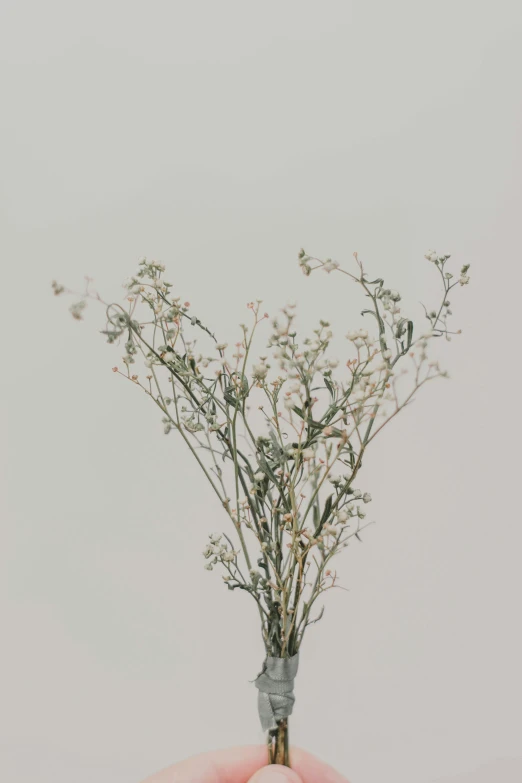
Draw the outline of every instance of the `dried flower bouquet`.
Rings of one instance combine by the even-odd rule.
[[[293,689],[300,649],[308,628],[323,616],[317,600],[339,583],[332,559],[363,531],[371,494],[356,487],[357,478],[367,449],[388,422],[406,407],[418,390],[428,382],[447,375],[429,355],[430,344],[437,338],[451,339],[449,291],[470,281],[466,264],[455,278],[447,269],[449,256],[430,251],[426,256],[442,280],[442,295],[438,307],[424,312],[426,322],[419,335],[413,321],[401,313],[401,294],[385,286],[383,279],[369,279],[356,253],[353,272],[343,269],[336,261],[315,258],[300,250],[298,263],[306,277],[317,270],[344,275],[359,287],[367,305],[362,314],[369,317],[369,328],[347,332],[348,358],[341,363],[330,357],[332,334],[329,323],[321,320],[310,338],[297,336],[295,306],[289,304],[271,321],[258,301],[249,304],[250,324],[241,326],[240,340],[232,347],[218,340],[164,277],[164,265],[144,259],[127,284],[123,304],[108,304],[88,285],[69,310],[79,321],[89,298],[104,303],[106,311],[105,337],[109,343],[124,344],[123,367],[112,370],[143,390],[159,409],[164,433],[175,432],[191,451],[229,519],[229,530],[211,534],[203,552],[205,569],[220,570],[227,589],[245,592],[256,604],[266,658],[256,682],[261,723],[268,736],[269,761],[289,765],[288,720],[294,701]],[[252,360],[254,338],[265,320],[271,325],[266,354]],[[74,293],[54,282],[54,293]]]

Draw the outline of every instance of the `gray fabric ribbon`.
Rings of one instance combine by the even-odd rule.
[[[282,658],[266,657],[262,671],[255,680],[255,685],[258,689],[258,711],[263,731],[276,730],[278,721],[289,716],[292,712],[295,699],[294,692],[294,680],[298,671],[299,653],[289,658]]]

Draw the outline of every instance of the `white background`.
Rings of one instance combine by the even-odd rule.
[[[384,2],[78,2],[3,0],[1,26],[2,458],[2,544],[0,553],[1,685],[0,773],[9,783],[136,783],[156,769],[202,749],[261,741],[252,684],[263,659],[255,612],[245,597],[223,590],[219,576],[201,569],[206,535],[227,521],[176,436],[163,437],[158,416],[145,398],[110,371],[122,354],[98,336],[103,314],[92,307],[84,324],[71,321],[65,301],[51,298],[52,278],[78,288],[89,274],[107,298],[121,296],[120,284],[143,255],[165,262],[176,289],[227,341],[234,341],[248,301],[259,296],[272,314],[291,297],[297,300],[303,329],[327,317],[340,334],[361,324],[361,303],[340,277],[302,277],[295,262],[298,248],[348,264],[357,250],[370,271],[401,291],[410,314],[438,295],[435,274],[423,255],[429,247],[452,254],[456,268],[471,262],[472,284],[455,292],[454,323],[464,331],[443,353],[453,379],[430,387],[388,430],[365,464],[364,487],[375,497],[368,514],[377,521],[342,560],[343,583],[350,591],[331,595],[323,621],[311,629],[302,654],[292,740],[323,757],[357,783],[513,783],[522,779],[521,714],[520,341],[521,5],[518,1]]]

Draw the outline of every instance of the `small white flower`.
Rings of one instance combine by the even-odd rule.
[[[261,471],[259,471],[254,474],[254,478],[256,482],[260,482],[264,480],[265,478],[265,474]]]
[[[205,564],[204,568],[209,571],[213,570],[213,566],[212,563],[208,563],[206,564]]]
[[[425,258],[430,261],[432,262],[436,262],[438,260],[438,256],[436,252],[437,251],[430,250],[425,254]]]
[[[470,280],[470,276],[465,274],[462,274],[460,277],[459,281],[461,286],[468,284]]]
[[[82,300],[76,303],[75,303],[70,306],[69,310],[74,319],[78,320],[82,320],[83,316],[83,312],[86,306],[86,300]]]
[[[226,343],[218,343],[217,345],[216,343],[215,349],[219,351],[225,351],[228,346],[228,344]]]
[[[230,551],[226,551],[222,556],[222,560],[225,562],[231,562],[235,560],[237,553],[236,551],[232,550]]]
[[[353,492],[353,497],[357,499],[361,498],[363,493],[358,489],[354,489]]]
[[[349,514],[344,510],[340,510],[342,511],[337,512],[337,520],[339,524],[343,524],[347,522],[349,518]]]
[[[263,363],[259,363],[261,364],[254,365],[252,369],[252,373],[253,377],[257,380],[261,380],[265,379],[269,369],[267,365]]]
[[[64,292],[65,291],[65,287],[57,282],[57,281],[53,280],[52,283],[52,288],[55,295],[58,296]]]
[[[216,533],[211,533],[209,537],[212,544],[217,544],[221,541],[222,537],[222,534]]]
[[[339,268],[340,265],[339,262],[335,262],[330,259],[329,259],[324,263],[322,268],[328,273],[329,273]]]
[[[362,497],[364,503],[368,503],[371,502],[372,498],[371,494],[367,492],[365,492]]]
[[[304,448],[302,452],[302,456],[303,460],[312,460],[315,454],[314,450],[311,448]]]
[[[336,536],[340,533],[340,529],[330,524],[325,524],[323,527],[323,531],[328,535]]]

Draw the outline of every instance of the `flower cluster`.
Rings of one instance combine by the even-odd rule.
[[[379,278],[369,278],[356,254],[354,270],[345,270],[337,260],[313,258],[302,249],[297,260],[306,277],[318,270],[342,275],[358,286],[366,302],[364,327],[346,331],[346,356],[332,356],[333,330],[329,321],[321,320],[309,336],[298,335],[295,303],[290,303],[270,319],[258,300],[247,304],[251,323],[241,325],[239,337],[232,345],[219,339],[190,309],[190,304],[164,279],[165,265],[143,259],[134,275],[125,282],[124,304],[106,304],[106,326],[103,332],[108,342],[121,347],[122,369],[113,366],[113,371],[140,388],[157,407],[164,434],[176,433],[197,461],[231,523],[234,542],[225,533],[212,533],[203,552],[206,570],[223,569],[223,579],[229,589],[245,591],[256,600],[267,655],[293,656],[300,648],[307,628],[323,614],[313,615],[321,594],[339,584],[331,560],[367,527],[366,508],[372,499],[370,493],[356,488],[366,450],[386,424],[404,409],[423,385],[446,375],[429,349],[438,338],[451,339],[449,294],[454,287],[469,284],[469,265],[464,265],[456,278],[448,269],[450,256],[430,251],[425,256],[441,275],[442,297],[436,308],[423,308],[428,325],[419,328],[403,310],[402,295]],[[88,288],[70,310],[74,318],[81,319],[88,298],[103,300]],[[270,326],[262,351],[254,357],[254,342],[264,321]],[[54,282],[55,295],[66,290]]]
[[[223,535],[215,533],[209,535],[209,542],[203,552],[204,558],[208,561],[205,566],[205,570],[212,570],[215,565],[219,563],[228,564],[234,563],[237,559],[239,551],[228,547],[226,543],[222,543]]]

